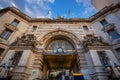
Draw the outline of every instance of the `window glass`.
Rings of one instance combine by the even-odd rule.
[[[2,48],[0,48],[0,57],[4,51],[4,49]]]
[[[54,54],[59,53],[66,53],[67,54],[72,53],[72,51],[76,49],[74,47],[69,41],[63,40],[55,40],[51,42],[46,48],[48,51],[52,51],[51,53],[52,55],[52,52],[56,53]]]
[[[89,30],[88,27],[89,26],[83,26],[84,31],[85,30]]]
[[[12,64],[16,66],[16,64],[17,66],[19,62],[22,55],[23,51],[16,51],[16,52],[12,59]]]
[[[110,64],[108,62],[108,58],[105,52],[106,51],[97,51],[98,55],[102,65],[104,66]]]
[[[108,25],[108,22],[104,19],[101,21],[99,22],[104,26]]]
[[[116,51],[118,54],[119,56],[120,54],[120,48],[117,48]]]
[[[8,30],[10,29],[5,29],[0,36],[2,38],[6,40],[8,40],[8,39],[12,33],[14,31]]]
[[[14,26],[17,26],[19,23],[19,21],[15,19],[11,24]]]
[[[36,31],[37,27],[38,26],[33,26],[33,31]]]
[[[113,29],[111,30],[109,30],[108,33],[112,39],[113,40],[120,38],[120,35]]]

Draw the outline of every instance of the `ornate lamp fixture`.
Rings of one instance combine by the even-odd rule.
[[[113,77],[113,70],[111,65],[106,65],[105,67],[109,74],[108,78],[114,80]]]
[[[116,69],[120,72],[120,65],[117,65],[115,62],[114,64]]]
[[[109,78],[113,80],[119,79],[117,78],[119,77],[115,77],[113,78],[114,73],[113,68],[111,65],[106,65],[105,67],[110,74]],[[120,72],[120,65],[117,65],[115,62],[114,64],[115,68]]]
[[[112,69],[112,66],[108,65],[105,66],[105,67],[107,70],[108,71],[111,73]]]

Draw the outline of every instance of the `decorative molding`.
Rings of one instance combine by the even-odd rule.
[[[98,37],[91,34],[92,35],[87,35],[84,37],[83,44],[84,47],[91,46],[108,46],[108,44],[102,41],[102,37]]]
[[[110,50],[110,46],[88,46],[88,49],[91,50],[99,50],[97,51],[102,50]]]
[[[114,23],[111,23],[107,25],[102,28],[103,31],[106,32],[110,30],[115,28],[115,27]]]
[[[12,46],[30,46],[34,47],[36,43],[35,42],[36,39],[34,35],[30,34],[26,35],[24,35],[20,38],[16,38],[18,39],[10,45]]]
[[[9,23],[5,23],[5,25],[4,26],[9,29],[15,32],[15,31],[19,31],[18,30],[17,26],[13,26],[13,25]]]
[[[15,50],[32,50],[34,48],[31,46],[10,46],[10,48],[8,49]]]
[[[8,41],[4,39],[0,38],[0,44],[7,46],[9,46],[9,41]]]
[[[43,36],[43,38],[39,40],[41,45],[44,45],[42,44],[47,43],[47,41],[53,37],[58,36],[64,36],[70,39],[75,43],[73,44],[79,45],[81,43],[78,37],[72,33],[69,32],[61,29],[59,28],[60,29],[50,32]]]

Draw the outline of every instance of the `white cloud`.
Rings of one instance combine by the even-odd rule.
[[[14,1],[15,0],[0,0],[1,4],[2,2],[1,7],[5,7],[12,6],[19,8],[18,7]]]
[[[3,9],[4,7],[0,5],[0,9]]]
[[[86,18],[90,16],[88,15],[92,15],[88,13],[92,13],[94,11],[92,10],[96,10],[92,7],[86,7],[82,14],[82,16]]]
[[[87,6],[87,5],[91,4],[91,0],[76,0],[77,4],[83,4],[83,6]]]
[[[84,9],[85,8],[82,13],[82,17],[85,17],[86,18],[90,16],[91,14],[88,13],[93,13],[95,11],[96,11],[94,7],[92,6],[91,1],[92,0],[76,0],[76,1],[78,5],[83,4]],[[92,14],[92,15],[93,15],[94,14]]]
[[[43,1],[44,0],[27,0],[28,3],[32,5],[37,5],[44,9],[47,9],[49,7],[46,5],[45,4]]]
[[[54,3],[55,0],[27,0],[27,1],[30,5],[35,5],[35,6],[33,6],[33,9],[29,9],[29,10],[27,9],[25,11],[29,16],[31,16],[31,17],[36,17],[36,18],[51,18],[52,12],[51,11],[49,11],[49,14],[47,14],[49,9],[50,10],[50,8],[47,3]],[[27,10],[27,11],[26,11]],[[31,10],[31,11],[30,11]],[[27,12],[28,12],[28,13]],[[32,12],[33,12],[33,13]],[[35,13],[35,14],[34,13]]]
[[[83,0],[76,0],[76,1],[79,5],[82,1]]]
[[[50,18],[51,18],[52,12],[50,11],[49,14],[47,14],[48,10],[52,10],[50,8],[48,5],[48,3],[54,3],[55,0],[26,0],[26,2],[25,2],[22,0],[17,1],[19,0],[0,0],[0,9],[3,9],[5,7],[13,6],[19,9],[27,15],[33,18],[47,18],[45,17]],[[31,4],[32,6],[33,7],[30,6]],[[26,3],[27,1],[27,5]]]
[[[17,8],[17,5],[13,2],[11,2],[11,6],[13,6]]]
[[[29,14],[31,17],[33,13],[32,12],[26,5],[25,7],[25,13]]]
[[[28,3],[37,5],[44,9],[50,9],[48,5],[47,6],[46,2],[49,3],[54,3],[55,0],[27,0]]]
[[[47,2],[54,3],[56,1],[54,0],[44,0]]]
[[[46,10],[46,14],[44,11],[40,11],[38,7],[34,6],[33,5],[33,9],[32,9],[27,6],[25,6],[25,10],[24,11],[28,16],[36,18],[51,18],[52,12],[50,10],[48,15]]]

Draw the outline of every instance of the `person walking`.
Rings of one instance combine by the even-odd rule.
[[[74,78],[72,74],[73,73],[70,73],[69,78],[69,80],[74,80]]]
[[[62,72],[61,80],[65,80],[64,72],[63,74]]]
[[[53,75],[51,73],[49,80],[53,80]]]

